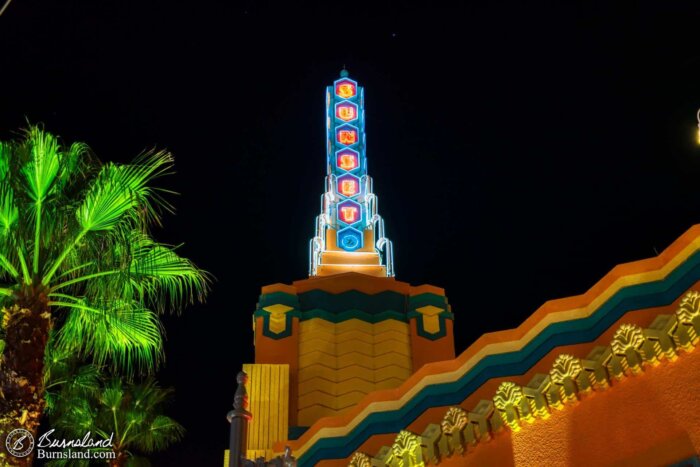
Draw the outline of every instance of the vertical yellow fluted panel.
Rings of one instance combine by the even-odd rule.
[[[244,364],[243,369],[248,375],[248,382],[246,388],[249,398],[249,410],[252,414],[252,419],[249,424],[247,443],[247,458],[252,459],[262,456],[269,458],[273,455],[272,446],[276,441],[287,440],[288,434],[289,399],[289,365],[283,364]]]
[[[412,372],[409,327],[407,323],[389,319],[376,323],[369,323],[355,318],[335,323],[317,317],[300,322],[298,395],[298,405],[297,421],[300,426],[309,426],[321,417],[335,415],[354,405],[366,395],[377,390],[395,388],[408,378]]]

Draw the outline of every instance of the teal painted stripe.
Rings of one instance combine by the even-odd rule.
[[[447,319],[454,320],[454,314],[450,312],[446,311],[441,311],[437,316]],[[409,311],[406,316],[410,319],[411,318],[418,318],[423,316],[423,314],[419,312],[415,311]]]
[[[700,467],[700,456],[696,455],[694,455],[694,456],[678,462],[669,465],[669,467]]]
[[[332,313],[338,313],[355,309],[371,314],[381,313],[387,310],[395,310],[404,311],[407,307],[407,296],[393,291],[386,291],[371,295],[356,290],[352,290],[341,293],[334,294],[321,290],[312,290],[298,295],[301,311],[317,309],[322,309]]]
[[[303,433],[307,431],[309,427],[307,426],[290,426],[288,429],[288,439],[291,440],[295,440],[299,438]]]
[[[408,313],[408,319],[416,318],[416,330],[418,335],[429,340],[436,340],[446,336],[447,332],[446,319],[454,320],[454,315],[450,312],[444,311],[437,315],[439,326],[439,330],[435,333],[431,333],[425,330],[424,326],[424,322],[422,318],[422,314],[416,311],[412,311]]]
[[[421,294],[409,297],[409,309],[414,310],[417,308],[423,307],[429,305],[435,306],[443,309],[447,309],[448,303],[446,297],[430,293]]]
[[[259,300],[259,308],[263,308],[272,305],[277,304],[281,304],[289,306],[293,308],[299,308],[299,301],[297,295],[290,294],[283,292],[272,292],[274,293],[264,294],[260,295]]]
[[[299,466],[311,466],[323,459],[335,459],[349,456],[371,435],[385,433],[396,433],[407,426],[428,408],[433,407],[459,404],[489,379],[525,373],[551,350],[559,346],[589,342],[595,340],[627,312],[646,308],[670,305],[685,291],[700,279],[700,253],[696,252],[664,279],[622,288],[597,309],[590,317],[551,324],[520,351],[486,356],[455,382],[431,385],[423,388],[404,406],[396,410],[371,413],[345,436],[321,439],[309,448],[299,459]]]
[[[277,340],[292,336],[292,319],[300,316],[300,312],[296,310],[291,310],[285,313],[285,330],[279,333],[274,333],[270,328],[270,319],[271,313],[261,309],[257,309],[252,316],[256,317],[263,317],[263,322],[262,331],[264,336]]]
[[[385,320],[392,319],[407,323],[407,318],[405,313],[389,310],[374,314],[370,314],[360,310],[349,310],[338,313],[333,313],[320,309],[314,309],[301,312],[301,321],[309,320],[315,318],[320,318],[333,323],[338,323],[352,319],[358,319],[362,321],[374,324]]]

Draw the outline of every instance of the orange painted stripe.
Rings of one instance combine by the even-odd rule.
[[[340,415],[320,419],[313,425],[297,440],[287,442],[295,452],[303,453],[307,449],[306,445],[321,429],[341,427],[351,424],[354,418],[366,409],[369,405],[387,401],[397,401],[417,385],[420,381],[429,376],[452,372],[458,369],[468,360],[484,350],[489,345],[519,340],[551,313],[573,310],[589,305],[619,279],[626,279],[630,276],[660,270],[689,246],[700,236],[700,224],[692,227],[656,257],[619,265],[615,267],[585,293],[577,296],[553,300],[546,302],[519,326],[513,329],[484,334],[454,360],[430,363],[422,367],[398,388],[373,392],[365,397],[349,410]],[[630,284],[635,283],[634,278],[629,278]],[[686,257],[692,252],[686,251]]]

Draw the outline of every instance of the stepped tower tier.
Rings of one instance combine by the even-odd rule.
[[[392,243],[385,237],[383,220],[378,213],[378,200],[373,191],[372,178],[368,175],[366,149],[364,99],[364,89],[343,70],[339,78],[326,90],[326,168],[325,191],[321,197],[321,213],[317,216],[315,235],[310,241],[310,276],[323,276],[353,271],[380,277],[394,277]]]

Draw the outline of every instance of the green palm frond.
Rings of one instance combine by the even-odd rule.
[[[71,349],[61,348],[56,345],[56,337],[54,332],[51,332],[44,358],[44,381],[46,405],[46,412],[52,414],[60,403],[70,406],[75,405],[74,399],[88,400],[96,395],[100,389],[101,377],[101,372],[99,367],[95,365],[86,365],[78,366],[75,352]]]
[[[0,268],[8,274],[11,278],[16,279],[19,275],[19,273],[8,257],[0,253]]]
[[[108,231],[114,229],[123,219],[125,215],[134,215],[134,210],[138,205],[138,198],[131,185],[130,180],[126,179],[123,167],[108,163],[102,170],[86,195],[82,204],[78,209],[76,215],[84,233],[102,231]]]
[[[185,431],[181,425],[171,418],[163,415],[158,415],[144,428],[139,436],[135,438],[133,444],[140,450],[147,453],[163,450],[170,445],[182,439]]]
[[[36,203],[41,203],[47,196],[58,173],[60,164],[59,147],[57,139],[49,133],[42,131],[39,127],[33,126],[27,132],[27,139],[26,143],[30,148],[31,160],[24,166],[22,171],[25,178],[27,188],[27,192],[32,201]]]
[[[19,211],[14,199],[14,192],[10,185],[6,183],[0,183],[0,238],[5,238],[9,236],[19,217]]]
[[[115,412],[121,409],[122,401],[124,395],[124,391],[118,382],[119,381],[112,381],[102,392],[100,396],[100,403],[109,410]]]
[[[0,141],[0,182],[5,182],[10,169],[10,163],[12,151],[12,148],[10,144]]]
[[[210,282],[208,274],[180,255],[175,247],[160,244],[149,236],[151,226],[160,224],[162,214],[174,211],[165,197],[171,191],[154,186],[153,181],[172,172],[174,159],[167,151],[148,151],[128,164],[101,163],[84,143],[65,144],[39,126],[31,126],[14,141],[0,142],[0,305],[13,306],[20,296],[41,304],[46,293],[55,328],[55,348],[65,354],[56,362],[46,361],[46,379],[57,384],[48,388],[50,405],[65,379],[60,376],[76,369],[62,361],[68,355],[88,359],[97,365],[125,371],[130,375],[152,372],[162,359],[163,343],[162,327],[156,312],[180,308],[187,303],[204,299]],[[92,374],[74,374],[75,391],[90,395],[97,383]]]
[[[124,422],[127,428],[131,426],[131,427],[136,426],[143,424],[146,420],[148,414],[141,410],[137,408],[135,409],[128,409],[123,412]]]
[[[133,397],[132,406],[145,410],[152,410],[165,402],[173,393],[172,389],[159,387],[155,379],[154,380],[151,376],[141,383],[132,387],[131,390]]]
[[[171,395],[173,390],[160,388],[151,376],[139,383],[127,383],[121,378],[114,376],[108,379],[98,378],[100,382],[98,391],[86,394],[70,384],[61,385],[60,392],[55,398],[55,409],[49,413],[50,425],[67,438],[82,437],[88,429],[103,439],[113,438],[115,449],[128,455],[130,459],[136,459],[135,450],[145,453],[161,450],[184,437],[184,428],[172,418],[163,415],[163,407]],[[97,367],[89,365],[93,370],[72,367],[75,374],[90,373]]]
[[[68,376],[72,371],[72,364],[74,360],[74,354],[71,349],[62,349],[57,347],[54,343],[55,336],[52,332],[44,356],[44,386],[49,387],[55,384],[62,384],[68,382]]]
[[[85,231],[97,231],[112,230],[123,218],[125,214],[140,215],[147,221],[159,221],[159,208],[171,209],[171,205],[164,201],[149,184],[153,179],[168,173],[172,166],[172,156],[166,152],[156,152],[141,157],[133,164],[123,165],[107,164],[97,177],[91,189],[86,195],[84,202],[77,212],[78,220]]]
[[[208,289],[208,277],[207,273],[199,269],[189,260],[178,255],[173,248],[153,241],[149,236],[138,232],[132,232],[130,245],[132,246],[132,258],[129,267],[129,279],[136,294],[142,300],[150,296],[153,304],[162,312],[167,304],[172,304],[177,309],[180,305],[188,302],[192,303],[196,298],[202,300]]]
[[[88,167],[88,161],[89,147],[83,143],[77,142],[72,144],[67,150],[61,153],[61,168],[58,175],[57,185],[60,190],[74,183],[84,175]]]
[[[76,435],[90,431],[94,431],[95,415],[95,408],[91,406],[90,401],[78,395],[74,395],[69,392],[62,392],[61,397],[71,397],[65,401],[61,401],[64,410],[62,412],[60,417],[54,419],[56,429],[69,430]]]
[[[174,192],[161,188],[151,187],[150,182],[165,175],[171,174],[173,167],[173,157],[168,151],[149,151],[138,156],[132,164],[124,166],[132,183],[132,189],[139,195],[140,205],[143,210],[144,217],[147,222],[160,225],[160,214],[162,210],[170,213],[174,213],[174,207],[160,194],[165,193],[173,194]]]
[[[101,374],[99,368],[95,365],[84,365],[75,370],[69,383],[71,391],[84,396],[93,395],[99,391],[100,385],[100,378]]]
[[[101,365],[109,363],[112,367],[132,373],[136,371],[143,372],[155,367],[162,358],[162,334],[161,323],[155,313],[136,302],[117,301],[109,303],[96,302],[91,304],[84,301],[77,300],[72,302],[49,302],[56,306],[60,306],[70,310],[58,334],[58,347],[65,349],[72,349],[82,356],[91,356],[96,364]]]

